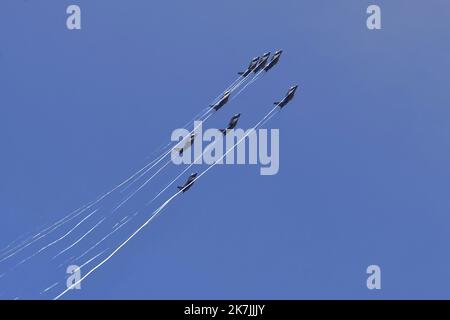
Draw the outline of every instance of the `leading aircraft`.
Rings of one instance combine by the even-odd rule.
[[[253,72],[256,73],[264,68],[266,65],[270,55],[270,52],[266,52],[268,53],[264,53],[259,60],[258,64],[257,65],[254,69]]]
[[[264,69],[266,72],[268,71],[275,66],[278,62],[283,51],[281,50],[279,50],[275,52],[270,61]]]

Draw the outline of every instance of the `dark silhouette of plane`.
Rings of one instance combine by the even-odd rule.
[[[186,182],[183,186],[178,186],[177,188],[181,190],[183,193],[189,190],[192,185],[194,182],[197,176],[197,173],[192,173]]]
[[[228,101],[231,93],[230,91],[226,91],[222,96],[219,101],[215,104],[209,106],[212,108],[216,111],[223,107]]]
[[[239,72],[237,73],[243,77],[244,77],[248,76],[255,68],[257,66],[260,59],[260,57],[256,57],[254,58],[253,58],[248,67],[245,71],[241,72]]]
[[[235,128],[238,122],[240,115],[240,113],[239,113],[235,115],[230,119],[228,126],[224,129],[218,129],[224,134],[222,135],[226,135],[227,131]]]
[[[270,52],[267,52],[262,55],[257,65],[253,71],[255,73],[256,73],[264,68],[266,65],[270,55]]]
[[[197,134],[193,133],[190,136],[190,137],[188,141],[187,140],[183,147],[179,148],[174,149],[179,152],[179,155],[182,156],[184,151],[188,149],[194,142],[196,135]]]
[[[270,61],[264,69],[266,72],[268,71],[275,66],[278,62],[283,51],[281,50],[279,50],[275,52]]]
[[[284,98],[280,101],[278,102],[274,102],[274,104],[280,106],[278,107],[282,108],[292,100],[298,87],[298,85],[295,85],[291,87]]]

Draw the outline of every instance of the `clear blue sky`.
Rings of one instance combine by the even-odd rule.
[[[450,298],[450,252],[450,168],[450,3],[446,1],[330,1],[304,0],[195,1],[33,1],[3,0],[0,6],[0,204],[0,247],[20,236],[57,219],[108,190],[149,161],[153,151],[168,139],[172,130],[189,120],[227,86],[255,55],[281,48],[285,51],[279,64],[215,116],[207,125],[221,128],[235,112],[242,112],[240,127],[249,129],[293,83],[301,85],[296,97],[267,127],[280,128],[280,174],[262,177],[257,166],[216,166],[122,250],[66,298],[182,298],[186,299],[245,298],[267,299],[334,298]],[[0,298],[52,298],[64,288],[64,270],[55,268],[54,251],[40,256],[0,279]],[[124,216],[143,208],[156,191],[181,170],[171,167],[119,214]],[[67,31],[65,10],[69,4],[79,4],[82,10],[82,31]],[[369,31],[366,27],[366,7],[374,2],[382,8],[382,31]],[[366,268],[373,263],[382,268],[382,291],[369,291],[366,287]],[[115,240],[126,238],[153,210],[147,207]],[[0,265],[0,275],[26,254]],[[62,283],[46,295],[38,293],[56,280]],[[94,241],[94,234],[81,247]]]

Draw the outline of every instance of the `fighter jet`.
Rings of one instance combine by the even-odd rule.
[[[281,50],[279,50],[275,52],[270,61],[264,69],[266,72],[268,71],[277,64],[283,51]]]
[[[192,173],[186,182],[183,186],[178,186],[177,188],[183,192],[183,193],[189,190],[190,186],[191,187],[197,176],[197,173]]]
[[[278,102],[274,102],[274,105],[276,105],[280,107],[280,109],[282,108],[292,100],[298,87],[298,85],[295,85],[291,87],[284,98],[282,100]]]
[[[254,58],[253,58],[248,67],[245,71],[241,72],[239,72],[237,73],[243,77],[244,77],[248,76],[255,68],[257,66],[260,59],[260,57],[256,57]]]
[[[182,156],[184,151],[188,149],[193,143],[195,139],[196,135],[195,133],[192,133],[189,138],[186,142],[183,147],[179,148],[175,148],[175,150],[179,152],[179,156]]]
[[[257,65],[253,71],[255,73],[256,73],[264,68],[266,65],[270,55],[270,52],[266,52],[268,53],[264,53],[259,60],[258,64]]]
[[[234,115],[230,120],[228,125],[227,128],[223,129],[218,129],[223,133],[221,134],[226,135],[227,131],[235,128],[238,122],[240,116],[239,112],[238,114]]]
[[[229,97],[231,93],[230,91],[226,91],[222,96],[219,101],[215,104],[214,105],[210,105],[211,108],[214,108],[215,111],[219,110],[221,108],[228,102],[229,98]]]

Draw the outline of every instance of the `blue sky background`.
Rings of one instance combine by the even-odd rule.
[[[285,51],[279,64],[210,120],[208,126],[223,127],[234,113],[241,112],[240,128],[249,128],[260,119],[293,83],[301,86],[294,101],[267,125],[280,130],[280,174],[260,177],[258,166],[216,166],[188,192],[171,203],[165,212],[82,285],[82,289],[68,294],[65,298],[182,299],[421,298],[450,298],[450,199],[450,105],[450,4],[446,1],[316,1],[255,1],[63,1],[3,0],[0,6],[0,244],[2,248],[22,234],[36,231],[39,226],[56,220],[115,186],[151,159],[153,151],[169,138],[170,132],[190,119],[236,78],[236,72],[246,67],[251,57],[281,48]],[[0,279],[0,298],[52,298],[64,288],[64,269],[55,269],[50,254],[39,257]],[[124,215],[143,210],[116,241],[130,234],[153,211],[143,205],[181,169],[171,167],[120,213]],[[366,7],[374,2],[382,7],[382,31],[369,31],[366,27]],[[78,4],[82,10],[82,31],[68,31],[65,26],[67,5]],[[374,263],[382,268],[382,291],[369,291],[366,287],[366,267]],[[58,278],[62,284],[47,294],[38,293]],[[9,261],[0,265],[0,274],[13,265]]]

